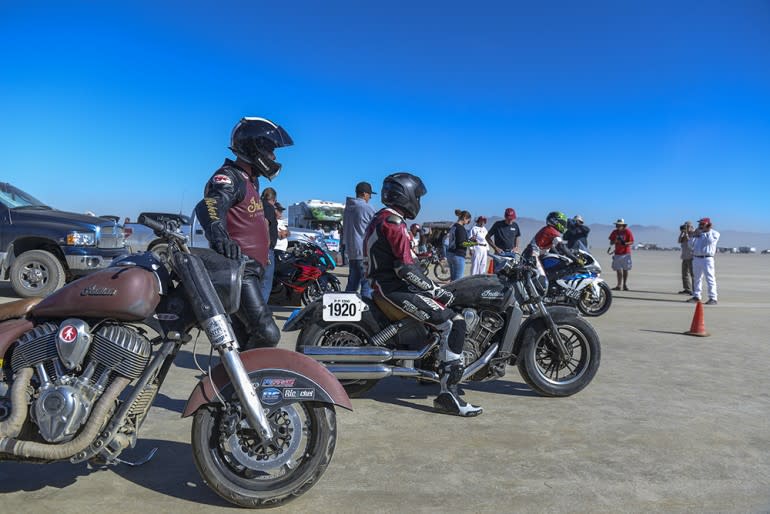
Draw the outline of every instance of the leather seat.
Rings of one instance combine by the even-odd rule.
[[[373,301],[388,319],[392,321],[398,321],[409,316],[407,313],[396,306],[380,294],[375,292],[373,295]]]

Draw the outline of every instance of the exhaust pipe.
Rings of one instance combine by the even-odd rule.
[[[495,343],[489,348],[481,358],[477,360],[470,366],[464,370],[462,378],[463,381],[467,379],[489,363],[492,358],[497,352],[498,347],[498,343]]]
[[[326,365],[327,369],[339,380],[378,380],[393,376],[421,378],[438,381],[439,377],[436,373],[417,369],[393,366],[389,366],[385,364],[335,364]]]
[[[298,348],[300,352],[318,361],[377,363],[385,362],[393,358],[393,351],[387,348],[374,346],[356,347],[313,346],[302,346]]]
[[[423,358],[433,348],[435,343],[429,344],[419,351],[391,350],[387,348],[376,346],[350,347],[318,346],[300,346],[299,351],[317,361],[328,362],[383,363],[392,360],[417,360]]]

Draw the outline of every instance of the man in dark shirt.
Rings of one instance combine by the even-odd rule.
[[[518,225],[515,221],[516,217],[515,209],[509,207],[505,210],[504,219],[495,222],[489,231],[486,237],[486,241],[497,254],[508,254],[513,252],[518,253],[519,249],[519,241],[521,233]]]
[[[564,235],[564,240],[566,241],[568,249],[588,251],[587,237],[590,231],[589,227],[585,225],[582,216],[577,215],[568,221],[568,228]]]
[[[277,197],[275,189],[271,187],[263,189],[261,196],[262,204],[264,212],[264,216],[268,224],[269,242],[268,260],[262,280],[262,288],[261,292],[265,302],[268,303],[273,283],[273,278],[275,270],[275,258],[274,251],[278,236],[277,220],[275,208]]]

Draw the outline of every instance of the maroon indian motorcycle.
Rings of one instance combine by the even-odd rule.
[[[138,432],[181,346],[192,340],[191,331],[202,329],[221,360],[197,385],[188,400],[182,417],[193,416],[191,440],[195,463],[205,482],[225,500],[243,507],[275,506],[298,496],[314,485],[329,464],[336,444],[335,405],[350,409],[352,404],[339,382],[322,366],[306,356],[281,349],[257,349],[239,353],[229,316],[239,306],[243,263],[225,258],[208,249],[191,253],[182,236],[147,218],[140,220],[168,243],[167,261],[150,252],[125,257],[109,268],[79,279],[43,299],[21,300],[0,305],[0,459],[42,463],[61,461],[117,464],[122,450],[135,445]]]

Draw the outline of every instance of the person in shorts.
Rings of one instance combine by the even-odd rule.
[[[610,242],[614,247],[614,251],[612,263],[612,269],[616,271],[617,277],[617,285],[613,289],[628,291],[627,281],[628,273],[632,267],[631,250],[634,240],[632,232],[628,229],[624,219],[621,218],[615,221],[615,230],[612,231],[609,237]]]

